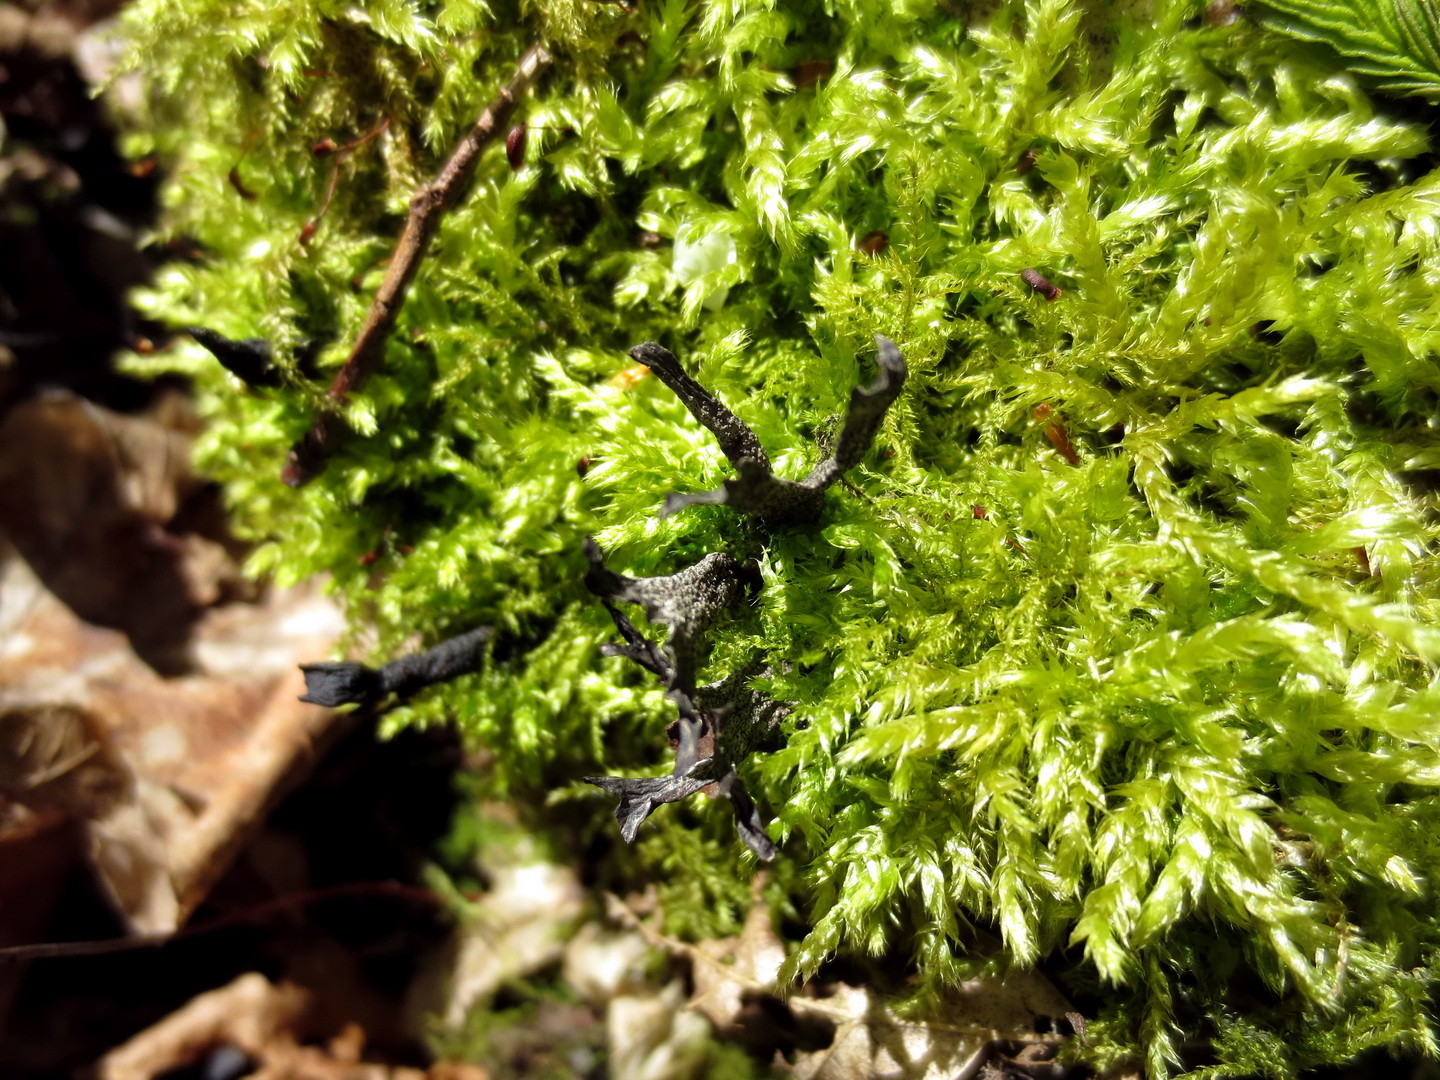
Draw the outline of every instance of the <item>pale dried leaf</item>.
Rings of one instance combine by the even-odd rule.
[[[1059,1036],[1039,1034],[1037,1027],[1043,1019],[1054,1021],[1072,1008],[1045,977],[1033,972],[1011,974],[1003,979],[974,979],[946,995],[943,1010],[920,1016],[901,1015],[893,1005],[868,988],[839,984],[829,996],[814,999],[796,995],[787,1001],[795,1012],[816,1015],[836,1024],[835,1038],[828,1049],[797,1055],[792,1074],[799,1080],[959,1080],[975,1075],[997,1042],[1058,1042]]]
[[[651,949],[643,936],[634,930],[615,933],[606,931],[599,922],[587,922],[565,947],[562,976],[566,984],[585,1000],[595,1005],[604,1005],[622,992],[633,991],[644,984],[644,968]]]
[[[358,1024],[348,1023],[321,1045],[313,1045],[320,1010],[309,992],[293,984],[272,985],[260,974],[248,973],[220,989],[199,995],[181,1008],[106,1055],[94,1067],[95,1080],[153,1080],[181,1069],[204,1071],[203,1064],[214,1051],[230,1048],[241,1051],[255,1066],[245,1074],[253,1080],[489,1080],[489,1074],[481,1067],[458,1063],[437,1063],[428,1070],[364,1062],[366,1033]]]
[[[537,860],[491,870],[493,886],[458,931],[440,966],[426,973],[413,989],[409,1008],[412,1015],[439,1014],[446,1028],[458,1028],[472,1009],[487,1002],[505,983],[530,974],[563,958],[566,942],[583,914],[585,894],[571,868]]]
[[[741,933],[733,938],[708,940],[700,943],[692,951],[694,991],[689,1006],[705,1015],[718,1030],[723,1031],[735,1024],[741,1013],[746,996],[775,993],[778,973],[786,955],[785,947],[775,932],[768,905],[756,903],[750,909]]]
[[[709,1060],[710,1026],[704,1018],[683,1008],[685,997],[679,981],[671,983],[658,993],[617,997],[611,1001],[606,1018],[607,1041],[609,1050],[609,1076],[614,1080],[697,1080],[704,1075]]]
[[[275,986],[256,972],[242,975],[223,988],[197,996],[185,1006],[106,1055],[95,1068],[97,1080],[148,1080],[167,1071],[193,1064],[205,1051],[223,1044],[234,1044],[256,1057],[279,1033],[294,1030],[310,1007],[310,996],[296,985]]]

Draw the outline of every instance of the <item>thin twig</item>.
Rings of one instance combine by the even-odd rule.
[[[339,173],[343,158],[337,157],[332,166],[320,207],[314,216],[304,224],[298,238],[298,243],[303,246],[308,245],[319,225],[320,221],[327,212],[337,188]]]
[[[318,475],[343,436],[345,425],[338,409],[351,392],[361,387],[378,366],[410,285],[445,213],[459,201],[475,170],[482,149],[500,133],[518,101],[552,62],[553,57],[543,45],[535,44],[525,53],[508,83],[486,107],[435,178],[418,189],[411,199],[408,219],[392,259],[348,359],[336,375],[326,395],[332,408],[318,414],[310,431],[291,448],[281,476],[286,484],[296,488]]]
[[[38,943],[0,948],[0,965],[29,960],[103,955],[164,946],[173,942],[263,920],[273,914],[318,902],[348,897],[383,896],[431,905],[443,905],[444,898],[429,889],[393,881],[365,881],[305,890],[282,896],[206,922],[168,932],[140,934],[108,939]]]

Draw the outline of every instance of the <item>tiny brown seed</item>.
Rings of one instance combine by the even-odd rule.
[[[1034,408],[1033,413],[1036,420],[1045,424],[1045,434],[1057,452],[1072,466],[1080,466],[1081,460],[1069,438],[1068,433],[1060,416],[1049,403],[1041,403]]]
[[[857,242],[857,249],[862,253],[868,256],[874,256],[879,254],[888,246],[889,240],[888,236],[884,231],[876,230],[867,234]]]
[[[527,135],[526,125],[518,124],[510,129],[506,139],[506,157],[513,171],[518,171],[523,168]]]

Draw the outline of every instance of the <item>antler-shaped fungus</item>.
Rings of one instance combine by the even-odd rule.
[[[668,495],[660,514],[664,517],[693,504],[725,505],[771,525],[812,522],[820,517],[824,491],[860,460],[868,449],[889,407],[899,395],[908,371],[898,347],[887,337],[876,335],[880,376],[870,388],[852,388],[849,411],[831,457],[818,464],[804,480],[795,481],[774,477],[768,457],[752,430],[683,370],[674,354],[653,341],[632,347],[630,356],[647,367],[672,390],[697,420],[711,431],[739,476],[726,481],[719,491]]]
[[[478,670],[483,658],[485,645],[493,635],[492,627],[482,626],[441,643],[428,650],[399,658],[376,669],[357,662],[325,662],[300,665],[306,681],[306,694],[299,700],[327,707],[349,704],[370,705],[389,694],[404,698],[428,686]]]
[[[774,859],[776,851],[735,767],[775,726],[784,710],[779,703],[745,686],[748,673],[743,672],[697,691],[694,682],[702,636],[717,614],[759,583],[756,574],[725,553],[712,553],[693,566],[670,576],[634,579],[606,569],[599,546],[587,538],[586,552],[591,564],[585,579],[588,588],[602,598],[625,643],[602,646],[604,654],[628,657],[658,677],[677,706],[675,766],[670,777],[584,777],[585,781],[619,797],[616,815],[624,840],[632,842],[640,826],[661,803],[675,802],[706,789],[730,799],[735,810],[737,832],[762,862]],[[666,625],[671,634],[663,647],[645,638],[611,600],[641,604],[650,620]]]

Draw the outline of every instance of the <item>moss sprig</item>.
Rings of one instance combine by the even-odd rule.
[[[251,569],[288,581],[326,573],[375,658],[477,623],[527,645],[389,712],[388,725],[452,722],[495,753],[484,793],[513,800],[539,828],[580,799],[582,777],[662,770],[676,705],[639,665],[602,661],[614,624],[583,588],[585,535],[636,578],[668,577],[718,551],[756,560],[764,587],[708,635],[707,673],[787,705],[773,750],[736,767],[770,822],[794,908],[810,926],[788,969],[805,976],[837,953],[896,953],[914,963],[916,995],[940,995],[977,971],[1042,960],[1103,1005],[1090,1024],[1096,1057],[1173,1073],[1208,1045],[1204,1075],[1285,1074],[1376,1047],[1433,1053],[1440,761],[1433,721],[1440,659],[1434,414],[1440,386],[1440,191],[1426,130],[1307,45],[1244,19],[1215,27],[1194,0],[1104,6],[1059,0],[964,5],[856,0],[665,0],[645,6],[363,0],[353,5],[136,1],[125,14],[134,66],[153,73],[132,147],[166,162],[168,215],[156,242],[183,252],[139,299],[153,318],[271,344],[280,387],[248,389],[191,341],[130,365],[192,376],[210,425],[198,451],[256,545]],[[292,492],[275,475],[363,321],[410,197],[537,37],[556,52],[553,76],[528,102],[525,166],[516,172],[499,144],[481,155],[471,196],[445,219],[388,343],[383,370],[346,404],[349,438],[322,481]],[[906,384],[812,527],[775,527],[711,505],[657,518],[660,493],[715,491],[737,474],[704,425],[625,351],[635,341],[663,341],[753,435],[775,477],[804,477],[839,449],[842,416],[876,331],[892,336],[909,369]],[[721,808],[690,800],[661,806],[611,870],[661,882],[679,931],[722,933],[750,867]],[[335,168],[312,147],[360,139],[391,121]],[[298,241],[336,175],[334,195],[307,244]],[[1062,291],[1052,302],[1024,281],[1028,269]]]

